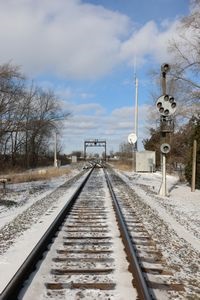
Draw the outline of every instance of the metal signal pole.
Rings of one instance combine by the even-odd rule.
[[[168,194],[167,188],[166,175],[166,153],[163,153],[161,150],[161,155],[162,173],[162,181],[161,186],[159,192],[160,195],[165,196]],[[168,66],[166,67],[161,67],[161,72],[162,77],[161,75],[162,84],[162,89],[163,95],[166,95],[166,74],[169,70],[169,65],[165,64]],[[166,133],[161,133],[162,137],[162,141],[163,139],[165,143],[165,141]]]
[[[167,191],[166,176],[166,154],[170,152],[170,145],[168,144],[166,139],[173,130],[174,129],[173,122],[174,121],[172,116],[176,110],[176,101],[175,101],[173,96],[168,95],[166,92],[166,75],[169,71],[170,69],[170,65],[165,63],[161,67],[161,83],[163,95],[159,97],[156,103],[157,108],[160,114],[160,127],[161,139],[162,143],[160,148],[161,152],[162,175],[162,181],[159,193],[161,196],[165,196],[169,193]]]

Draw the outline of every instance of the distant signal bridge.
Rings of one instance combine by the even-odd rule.
[[[92,140],[85,140],[84,143],[84,158],[86,161],[86,153],[87,147],[104,147],[105,151],[104,152],[105,154],[104,159],[106,162],[106,142],[105,140],[101,140],[96,139]]]

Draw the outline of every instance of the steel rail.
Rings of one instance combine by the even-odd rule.
[[[57,216],[56,218],[44,234],[28,256],[24,262],[18,270],[4,289],[0,295],[0,300],[5,300],[18,299],[17,297],[25,282],[33,271],[36,269],[36,265],[41,259],[44,253],[48,247],[65,218],[68,214],[73,206],[76,200],[90,176],[94,168],[94,166],[88,173],[84,179],[80,184],[65,206],[63,208]]]
[[[146,300],[150,300],[155,299],[153,295],[148,287],[144,277],[139,263],[137,257],[133,244],[130,238],[130,235],[128,231],[124,217],[116,196],[112,186],[111,182],[107,173],[104,168],[104,171],[108,187],[110,191],[111,196],[113,200],[114,206],[120,230],[125,247],[126,251],[128,255],[128,259],[130,264],[130,267],[137,285],[137,289],[140,299]]]

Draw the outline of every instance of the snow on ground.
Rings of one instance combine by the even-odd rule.
[[[183,283],[185,290],[185,295],[183,299],[200,299],[200,238],[200,189],[193,192],[187,184],[179,182],[178,178],[174,176],[167,176],[167,182],[169,190],[169,196],[165,197],[158,196],[158,192],[161,184],[161,173],[154,173],[142,174],[130,172],[118,172],[122,178],[135,192],[138,196],[138,208],[140,216],[146,228],[153,238],[158,244],[161,251],[165,258],[168,265],[172,268],[174,276],[178,282]]]
[[[12,221],[15,217],[21,213],[26,210],[39,200],[49,195],[65,182],[73,177],[80,172],[81,167],[79,166],[76,168],[70,168],[70,172],[66,172],[66,174],[59,177],[55,177],[49,180],[36,181],[13,184],[8,182],[6,185],[6,193],[4,194],[0,186],[0,229],[7,223]]]
[[[196,250],[200,251],[200,190],[195,190],[195,192],[191,192],[191,188],[185,183],[179,183],[179,177],[167,175],[167,184],[169,195],[165,197],[158,196],[158,192],[161,184],[161,173],[139,173],[123,172],[122,175],[123,179],[133,188],[135,189],[137,194],[147,203],[155,210],[159,211],[159,216],[162,216],[163,220],[171,225],[178,235],[183,238],[187,240]]]
[[[32,205],[33,203],[46,196],[52,192],[60,185],[66,181],[67,177],[65,174],[63,177],[55,178],[49,181],[39,181],[29,182],[14,184],[8,184],[7,187],[6,194],[0,196],[1,201],[6,205],[0,205],[0,227],[4,226],[8,222],[12,221],[12,219]]]
[[[36,244],[63,207],[73,194],[80,182],[80,180],[76,181],[76,184],[68,184],[69,180],[73,180],[74,175],[81,173],[79,170],[73,170],[72,172],[59,178],[55,178],[48,182],[45,181],[15,184],[16,185],[10,185],[6,195],[0,195],[1,199],[3,199],[3,205],[1,202],[0,219],[0,269],[0,294],[4,288]],[[11,206],[4,205],[7,201],[12,203],[13,200],[16,204]],[[62,189],[64,183],[66,188]]]

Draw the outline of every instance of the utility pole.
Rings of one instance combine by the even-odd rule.
[[[135,123],[134,130],[137,138],[138,140],[138,78],[136,77],[136,73],[135,75]],[[137,140],[135,143],[135,151],[139,150],[138,149],[137,144]]]
[[[58,167],[57,158],[57,133],[55,130],[55,134],[54,147],[54,167],[57,168]]]
[[[136,166],[137,168],[136,162],[136,158],[137,160],[136,156],[137,156],[136,152],[138,151],[138,142],[137,144],[138,138],[138,78],[136,76],[136,71],[135,72],[135,114],[134,131],[136,139],[135,143],[133,145],[133,158],[132,156],[133,162],[133,170],[136,171]],[[135,68],[136,69],[136,65]]]
[[[194,140],[193,145],[193,153],[192,168],[192,181],[191,188],[191,192],[194,192],[195,190],[196,174],[196,160],[197,146],[197,142],[198,141]]]
[[[138,149],[137,141],[138,139],[138,79],[136,76],[136,70],[135,72],[136,66],[136,62],[134,65],[134,72],[135,90],[135,103],[134,126],[134,132],[129,134],[128,137],[128,141],[132,146],[132,167],[135,172],[136,170],[136,153]]]

